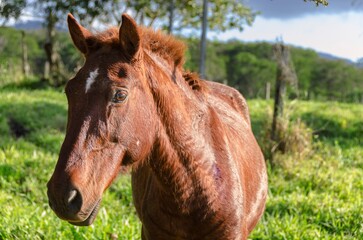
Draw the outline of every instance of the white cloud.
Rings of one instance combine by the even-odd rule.
[[[275,41],[277,37],[282,37],[284,42],[302,47],[311,48],[321,52],[326,52],[341,57],[350,59],[354,61],[363,57],[363,14],[355,12],[348,12],[339,14],[309,15],[304,17],[287,20],[269,19],[258,17],[252,27],[248,27],[242,32],[234,31],[230,31],[218,34],[214,33],[210,33],[210,37],[220,40],[237,39],[245,41]]]

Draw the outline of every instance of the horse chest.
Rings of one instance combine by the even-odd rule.
[[[200,211],[194,212],[189,214],[181,213],[173,200],[164,195],[157,187],[156,179],[152,175],[144,174],[149,171],[145,171],[143,174],[138,173],[132,177],[143,176],[141,179],[133,179],[134,195],[135,206],[142,223],[142,232],[143,239],[196,239],[242,239],[242,220],[234,211],[235,208],[227,204],[226,199],[219,199],[225,203],[226,209],[219,209],[213,212],[209,212],[201,207]],[[144,190],[140,191],[140,186]],[[139,189],[135,189],[136,185]]]
[[[214,216],[211,216],[204,218],[200,216],[188,215],[181,216],[174,213],[162,213],[162,211],[152,212],[145,210],[143,216],[142,223],[143,239],[155,239],[166,240],[183,239],[187,240],[220,239],[242,239],[242,224],[240,219],[233,218],[229,217],[228,220]]]

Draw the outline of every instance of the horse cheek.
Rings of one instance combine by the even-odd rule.
[[[130,137],[130,140],[128,149],[132,158],[133,158],[133,162],[139,161],[147,158],[147,156],[151,151],[152,146],[155,138],[156,127],[155,126],[154,119],[150,116],[149,118],[147,113],[141,117],[138,113],[142,112],[144,113],[148,111],[147,106],[142,107],[137,109],[135,115],[129,120],[131,120],[130,124],[131,128],[135,130]]]

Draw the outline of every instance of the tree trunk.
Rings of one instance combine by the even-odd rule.
[[[49,8],[48,10],[47,8],[48,14],[46,18],[47,29],[47,37],[45,45],[44,43],[44,47],[46,54],[47,58],[47,62],[45,68],[44,75],[44,79],[48,81],[51,85],[56,86],[58,86],[62,84],[65,80],[65,78],[61,70],[61,64],[60,57],[56,50],[55,31],[55,25],[57,21],[57,17],[55,16],[54,15],[52,9]]]
[[[267,101],[270,100],[270,92],[271,86],[270,82],[267,82],[266,85],[266,92],[265,97]]]
[[[175,0],[170,0],[169,7],[169,18],[168,33],[171,34],[172,34],[173,30],[174,16]]]
[[[28,77],[29,73],[29,65],[28,60],[27,47],[25,43],[25,32],[23,31],[21,31],[22,39],[21,37],[22,53],[22,69],[23,75],[26,79]]]
[[[208,0],[203,0],[203,13],[202,28],[201,41],[200,60],[199,68],[200,74],[201,77],[203,78],[207,77],[205,75],[205,70],[206,52],[206,40],[207,28],[208,4]]]

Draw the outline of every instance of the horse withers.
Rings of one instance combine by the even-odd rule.
[[[82,26],[69,13],[68,18],[69,31],[74,44],[85,57],[85,64],[67,84],[65,90],[68,101],[68,120],[66,134],[54,172],[47,185],[50,205],[58,217],[75,225],[84,226],[92,224],[97,214],[103,193],[113,181],[123,167],[130,166],[132,170],[132,188],[134,204],[142,224],[142,239],[246,239],[259,220],[264,211],[267,192],[267,176],[264,158],[252,132],[247,104],[238,91],[225,85],[200,79],[196,74],[187,72],[183,69],[185,45],[174,37],[137,25],[131,17],[123,13],[121,28],[111,28],[98,34],[93,34]]]

